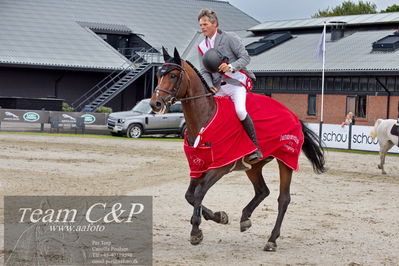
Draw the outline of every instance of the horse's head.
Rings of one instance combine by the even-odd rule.
[[[160,114],[166,113],[171,105],[178,99],[183,97],[186,93],[181,88],[185,71],[182,65],[182,61],[178,52],[175,47],[174,53],[174,57],[171,57],[165,49],[166,48],[162,48],[165,63],[161,66],[157,74],[158,82],[157,86],[151,98],[150,104],[153,111]]]

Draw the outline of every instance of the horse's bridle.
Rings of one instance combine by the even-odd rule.
[[[176,86],[174,86],[172,90],[167,90],[162,88],[156,87],[155,90],[156,93],[161,92],[163,92],[171,96],[170,97],[166,102],[162,97],[162,100],[170,105],[171,105],[176,101],[186,101],[203,97],[207,97],[213,95],[213,93],[206,93],[206,94],[189,97],[182,98],[178,98],[179,93],[185,70],[181,65],[173,63],[164,63],[159,71],[160,75],[160,77],[162,77],[171,71],[176,69],[180,71],[179,79],[175,82]]]

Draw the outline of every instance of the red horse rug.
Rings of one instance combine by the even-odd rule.
[[[190,176],[193,178],[199,178],[204,173],[211,169],[219,168],[227,165],[255,151],[256,147],[250,139],[244,129],[236,114],[233,102],[229,97],[215,97],[217,108],[214,116],[206,127],[203,128],[197,137],[196,145],[192,146],[188,145],[187,138],[184,142],[184,149],[190,168]],[[248,93],[246,103],[247,111],[253,120],[256,131],[259,144],[264,158],[271,156],[280,160],[293,170],[298,170],[298,160],[304,139],[301,123],[295,114],[279,102],[269,97],[252,93]]]

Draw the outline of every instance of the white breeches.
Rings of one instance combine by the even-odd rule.
[[[237,115],[240,121],[244,120],[247,115],[246,106],[246,94],[247,92],[245,87],[241,86],[237,86],[229,84],[226,84],[222,86],[221,87],[215,95],[216,96],[229,96],[233,102],[234,104]]]

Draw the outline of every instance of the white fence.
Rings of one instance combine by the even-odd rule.
[[[350,149],[366,151],[379,151],[379,146],[377,138],[373,141],[369,134],[373,127],[374,126],[361,126],[353,125],[341,127],[341,125],[331,124],[323,124],[322,128],[321,137],[322,140],[328,148]],[[319,136],[319,128],[320,124],[316,123],[308,123],[309,128],[313,131]],[[399,153],[399,149],[396,145],[388,152],[393,153]]]

